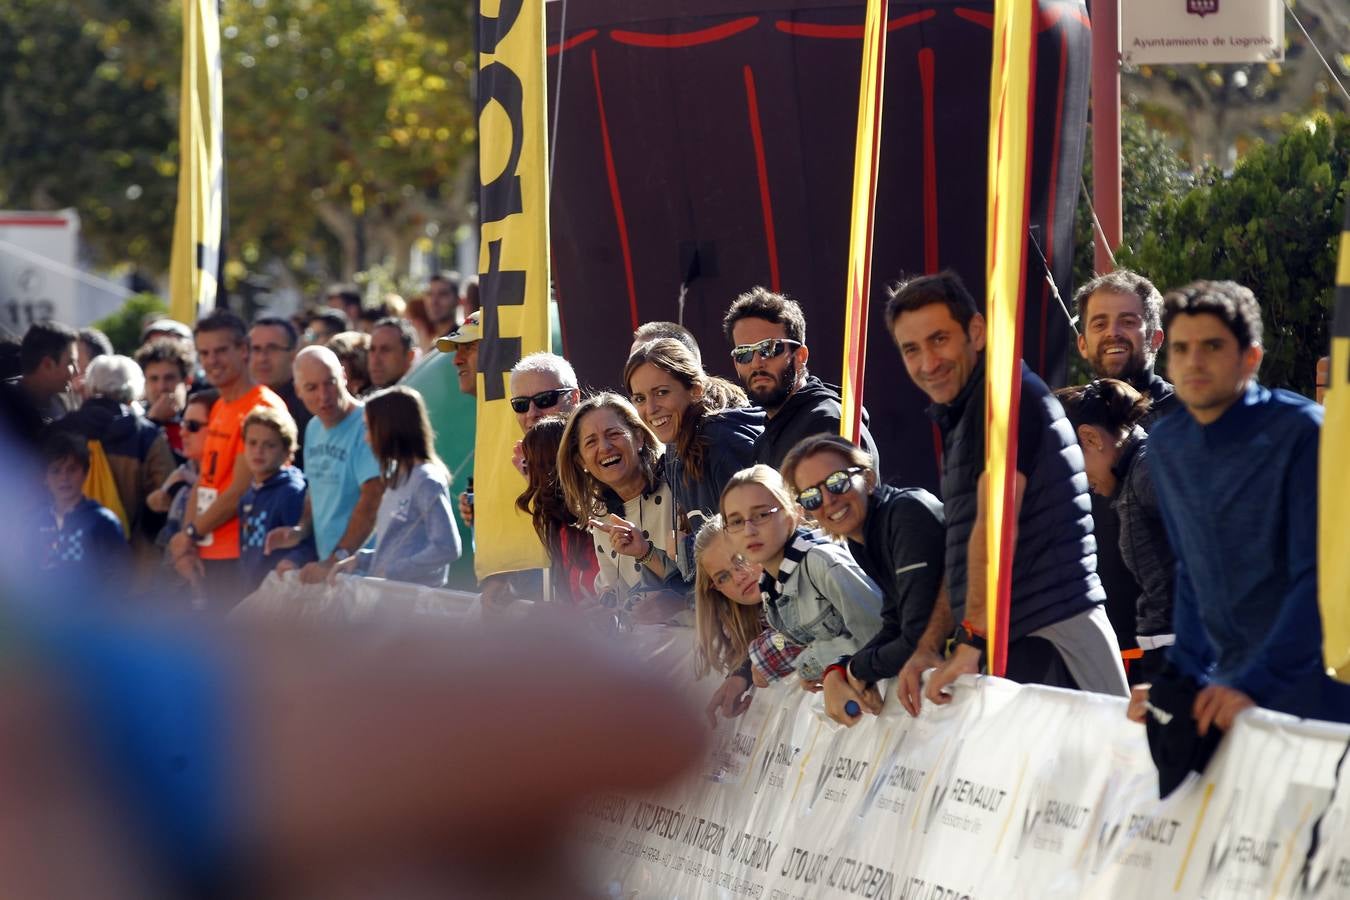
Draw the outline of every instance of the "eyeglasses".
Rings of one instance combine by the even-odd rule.
[[[277,344],[255,344],[250,347],[252,354],[271,354],[288,352],[293,348]],[[312,332],[306,332],[307,336]]]
[[[787,349],[795,349],[803,345],[799,342],[787,339],[767,339],[754,344],[740,345],[733,348],[731,355],[734,362],[741,365],[746,365],[752,362],[757,353],[762,360],[772,359],[781,355]]]
[[[748,524],[753,524],[757,530],[765,524],[780,511],[780,507],[774,506],[753,513],[749,516],[744,518],[728,518],[725,524],[725,532],[734,534],[742,532]]]
[[[556,406],[563,396],[572,392],[575,388],[561,388],[542,392],[529,396],[512,397],[509,402],[513,411],[518,414],[525,414],[530,408],[531,404],[541,410],[550,409]]]
[[[821,487],[835,495],[841,495],[847,493],[853,486],[853,476],[863,472],[862,467],[855,466],[834,472],[821,482],[813,486],[800,491],[797,496],[798,503],[807,511],[813,511],[818,509],[823,505],[824,499]]]
[[[740,572],[746,572],[752,570],[752,564],[739,554],[735,554],[731,559],[730,564],[730,570],[724,570],[718,573],[714,578],[715,585],[720,589],[731,583],[735,573]]]
[[[208,427],[208,423],[203,421],[184,419],[181,426],[190,433],[194,434]]]

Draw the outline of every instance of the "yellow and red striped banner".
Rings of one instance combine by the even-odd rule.
[[[512,449],[522,433],[509,404],[509,371],[523,355],[549,349],[549,262],[544,0],[482,1],[479,18],[480,69],[478,93],[481,243],[479,266],[482,340],[478,350],[477,425],[475,444],[475,570],[478,577],[547,566],[547,558],[528,517],[515,508],[515,499],[525,488],[524,480],[511,463]]]
[[[870,286],[873,230],[881,133],[887,26],[888,0],[868,0],[865,18],[850,226],[849,265],[841,395],[841,434],[857,443],[860,437]]]
[[[1319,457],[1319,520],[1318,559],[1319,595],[1324,635],[1324,657],[1326,665],[1341,681],[1350,681],[1350,506],[1345,501],[1350,495],[1350,468],[1346,462],[1350,457],[1350,198],[1347,197],[1343,230],[1340,239],[1330,363]]]
[[[223,103],[219,20],[216,0],[182,0],[183,38],[180,95],[178,192],[170,266],[170,316],[190,326],[216,303],[223,223]]]
[[[1016,427],[1021,383],[1022,323],[1028,226],[1035,57],[1035,20],[1037,4],[1028,0],[997,0],[995,8],[988,150],[986,416],[987,604],[990,673],[1001,676],[1005,672],[1015,530]]]

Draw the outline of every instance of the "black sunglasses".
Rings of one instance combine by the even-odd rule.
[[[832,473],[824,480],[818,484],[800,491],[797,496],[798,503],[807,511],[813,511],[818,509],[823,505],[824,499],[821,487],[835,495],[841,495],[847,492],[852,488],[853,476],[863,471],[862,467],[855,466]]]
[[[733,348],[731,355],[734,362],[743,366],[751,363],[756,353],[764,360],[772,359],[778,357],[787,349],[795,349],[803,345],[799,342],[787,339],[767,339],[754,344],[740,345]]]
[[[190,433],[194,434],[208,427],[208,423],[194,420],[183,420],[181,424],[184,429]]]
[[[515,413],[522,414],[528,411],[532,403],[537,408],[541,410],[554,408],[563,396],[572,392],[575,388],[561,388],[541,392],[530,396],[512,397],[509,404]]]

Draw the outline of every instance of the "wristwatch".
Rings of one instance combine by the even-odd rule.
[[[191,540],[195,543],[201,542],[202,536],[194,523],[186,526],[184,531]]]
[[[970,628],[968,623],[963,621],[956,631],[955,643],[970,646],[978,650],[983,657],[987,650],[987,640],[985,636],[975,634]]]
[[[352,554],[344,548],[339,547],[334,551],[333,555],[335,562],[340,563],[349,558]]]

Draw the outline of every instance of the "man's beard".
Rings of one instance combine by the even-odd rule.
[[[798,375],[794,356],[779,376],[777,384],[773,388],[752,387],[751,384],[755,378],[761,375],[771,375],[766,369],[754,370],[746,380],[746,390],[752,399],[767,412],[773,412],[780,408],[791,394]]]
[[[1137,349],[1128,342],[1104,342],[1099,346],[1095,357],[1092,361],[1093,374],[1099,378],[1115,378],[1136,385],[1145,381],[1152,362],[1141,347]],[[1128,354],[1120,371],[1116,373],[1109,372],[1106,367],[1106,351],[1122,345],[1128,349]]]

